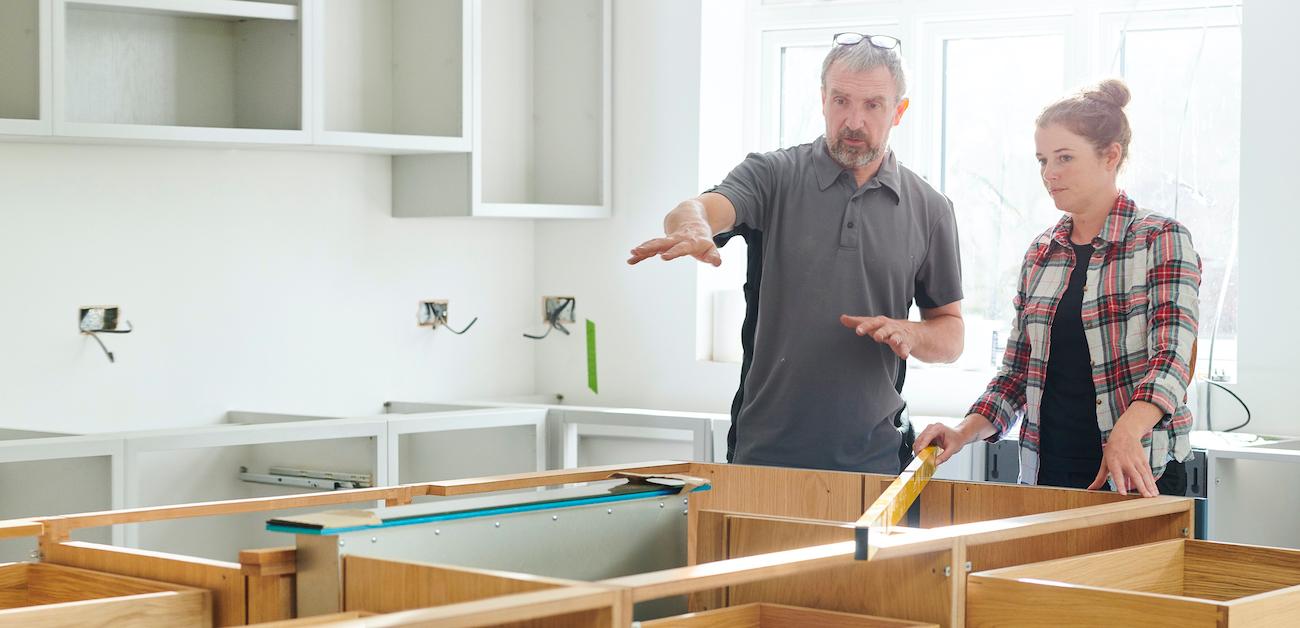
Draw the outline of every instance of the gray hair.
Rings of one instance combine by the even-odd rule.
[[[856,45],[833,45],[823,62],[821,78],[821,86],[825,88],[827,75],[832,64],[838,61],[847,71],[858,72],[865,71],[884,66],[894,79],[898,100],[902,99],[906,93],[906,80],[901,58],[896,49],[892,50],[883,49],[871,44],[865,39]]]

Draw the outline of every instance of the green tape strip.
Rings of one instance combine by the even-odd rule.
[[[591,391],[598,394],[597,364],[596,361],[596,328],[594,322],[587,318],[586,323],[587,363],[587,372],[588,386]]]

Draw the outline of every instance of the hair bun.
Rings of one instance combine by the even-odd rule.
[[[1098,84],[1095,88],[1088,90],[1082,95],[1086,98],[1109,104],[1121,109],[1129,103],[1131,96],[1129,89],[1124,82],[1118,79],[1106,79]]]

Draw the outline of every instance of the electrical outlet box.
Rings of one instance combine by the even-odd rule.
[[[446,300],[428,300],[421,301],[417,314],[417,325],[435,328],[446,323],[448,316],[449,302]]]
[[[79,327],[82,332],[116,331],[118,327],[120,308],[116,306],[86,306],[79,308]]]
[[[575,313],[576,307],[576,299],[573,297],[561,296],[546,296],[543,300],[543,322],[549,323],[554,312],[559,311],[559,315],[555,318],[555,322],[562,323],[576,323],[576,317]]]

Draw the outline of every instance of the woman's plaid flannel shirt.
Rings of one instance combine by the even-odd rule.
[[[1159,407],[1165,415],[1142,441],[1155,476],[1160,477],[1168,460],[1185,460],[1190,454],[1191,413],[1184,401],[1191,371],[1190,362],[1198,326],[1198,296],[1202,268],[1187,228],[1174,220],[1140,209],[1122,192],[1093,244],[1095,249],[1088,266],[1082,306],[1082,315],[1096,390],[1097,419],[1103,441],[1132,401],[1146,401]],[[1014,302],[1015,314],[1001,369],[969,412],[988,417],[998,432],[987,440],[996,442],[1023,416],[1020,434],[1020,483],[1036,484],[1039,466],[1040,409],[1050,350],[1051,323],[1076,261],[1069,239],[1073,220],[1067,216],[1035,239],[1026,253]]]

